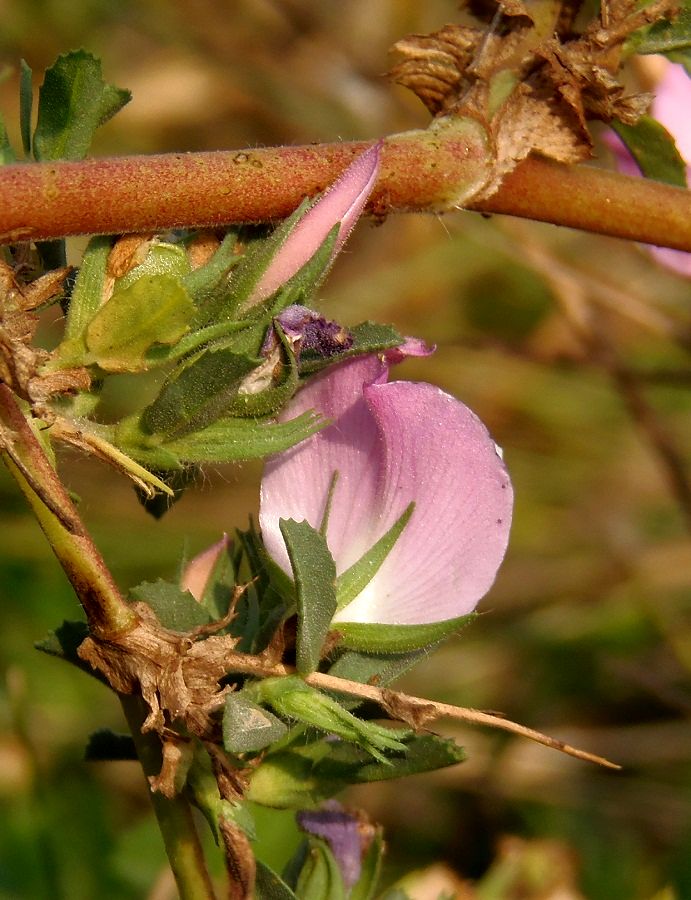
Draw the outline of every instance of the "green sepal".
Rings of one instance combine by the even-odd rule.
[[[135,745],[131,735],[114,732],[110,729],[98,729],[89,736],[84,756],[86,761],[116,761],[137,760],[137,755]]]
[[[405,750],[400,740],[409,735],[410,731],[389,729],[374,723],[359,719],[346,710],[337,700],[309,686],[297,676],[284,676],[265,679],[253,686],[252,690],[260,701],[269,704],[281,716],[312,726],[328,733],[337,735],[347,741],[353,742],[383,764],[387,764],[386,752]]]
[[[476,617],[476,612],[464,616],[438,622],[415,625],[403,625],[337,622],[333,623],[333,629],[341,635],[341,642],[343,646],[353,649],[376,653],[400,653],[425,648],[461,630]]]
[[[267,866],[259,860],[257,860],[256,878],[255,885],[255,900],[298,900],[295,894],[281,878]]]
[[[303,900],[346,900],[347,895],[340,868],[327,842],[317,837],[311,836],[307,839],[307,850],[302,868],[298,877],[295,890],[297,896]]]
[[[6,128],[4,118],[0,111],[0,165],[6,165],[16,162],[16,155],[13,148],[12,148]]]
[[[59,356],[71,357],[64,349],[66,342],[80,339],[87,326],[97,312],[102,303],[105,277],[108,258],[112,248],[112,239],[108,236],[96,236],[91,238],[84,253],[72,292],[66,320],[63,344],[59,348]],[[80,350],[78,360],[82,356],[86,349],[84,344],[81,340],[79,344]]]
[[[32,123],[31,119],[32,115],[33,99],[32,69],[23,58],[20,63],[19,102],[19,110],[20,130],[23,150],[26,158],[30,158],[32,153],[32,139],[31,135]]]
[[[347,900],[373,900],[381,874],[385,847],[382,828],[377,828],[362,862],[361,874],[358,880],[352,887]]]
[[[155,582],[144,582],[131,589],[130,594],[136,600],[144,602],[152,609],[161,625],[170,630],[183,633],[210,623],[212,619],[207,610],[187,591],[183,591],[178,585],[159,579]]]
[[[230,277],[233,270],[243,258],[237,251],[237,243],[238,237],[236,232],[229,232],[208,262],[186,275],[183,282],[198,310],[194,324],[195,330],[226,318],[230,291]]]
[[[165,441],[142,432],[136,415],[121,421],[117,427],[114,439],[120,449],[149,469],[158,473],[179,470],[187,463],[217,463],[234,462],[260,458],[286,450],[309,437],[327,425],[328,421],[320,418],[310,410],[284,423],[276,423],[269,419],[254,420],[234,418],[221,419],[204,429],[180,438]]]
[[[202,430],[228,413],[228,408],[235,397],[242,381],[257,365],[258,361],[227,348],[211,348],[201,352],[176,369],[164,384],[157,398],[141,414],[141,426],[145,433],[160,435],[166,438],[179,438]]]
[[[403,738],[401,751],[387,753],[386,762],[376,761],[362,749],[354,744],[329,738],[309,741],[302,732],[297,731],[297,740],[269,753],[258,768],[252,772],[247,798],[255,802],[274,808],[306,808],[315,806],[338,793],[349,785],[387,780],[435,770],[460,763],[466,758],[464,750],[453,741],[431,734],[409,735]]]
[[[274,327],[282,347],[282,358],[278,377],[275,372],[277,365],[269,358],[255,369],[256,383],[256,390],[251,393],[246,390],[248,382],[252,381],[252,377],[246,379],[243,391],[235,396],[229,407],[229,414],[241,417],[256,417],[277,414],[292,397],[299,386],[298,365],[294,352],[279,324],[275,323]],[[267,378],[271,380],[264,386]]]
[[[329,366],[348,358],[367,354],[376,353],[399,346],[403,343],[404,339],[396,329],[389,325],[369,322],[364,322],[348,329],[353,340],[352,347],[327,357],[319,356],[307,350],[302,353],[300,364],[300,375],[307,375],[315,373]]]
[[[304,675],[317,669],[322,655],[322,649],[336,609],[336,566],[324,537],[306,521],[297,522],[291,519],[280,519],[279,527],[285,543],[295,578],[297,605],[296,670]]]
[[[288,730],[287,726],[270,712],[252,701],[242,691],[227,694],[223,718],[223,741],[225,749],[231,753],[236,754],[260,751],[286,735]]]
[[[611,126],[624,143],[636,162],[641,171],[646,177],[681,187],[686,188],[686,165],[677,148],[673,136],[658,122],[649,116],[642,116],[633,126],[616,121],[611,122]]]
[[[147,351],[158,344],[174,344],[187,332],[195,311],[193,303],[178,278],[164,274],[145,274],[123,288],[118,288],[90,321],[85,331],[86,363],[94,363],[107,372],[138,372],[147,370]]]
[[[121,109],[131,98],[130,92],[105,83],[102,77],[101,62],[85,51],[80,50],[61,55],[46,72],[39,94],[37,125],[34,133],[33,144],[34,157],[38,160],[79,160],[87,155],[95,130]]]
[[[217,781],[212,770],[210,757],[197,741],[192,745],[193,753],[187,773],[187,787],[194,803],[204,816],[210,828],[217,845],[221,844],[223,840],[219,825],[221,819],[230,820],[236,825],[252,840],[256,839],[254,820],[245,804],[232,802],[223,798],[219,794]]]
[[[357,597],[370,582],[377,572],[390,552],[410,519],[416,503],[411,502],[391,528],[355,563],[339,576],[336,583],[337,608],[341,609]]]

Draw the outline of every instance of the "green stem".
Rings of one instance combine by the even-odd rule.
[[[295,147],[252,148],[248,150],[132,157],[0,166],[0,243],[45,239],[83,233],[120,233],[164,230],[173,227],[215,227],[237,222],[259,222],[284,217],[305,197],[317,193],[333,182],[351,160],[370,144],[352,142]],[[691,194],[683,189],[586,166],[566,166],[536,157],[521,162],[489,199],[472,201],[487,179],[492,161],[483,131],[463,119],[453,126],[391,136],[384,143],[380,176],[369,203],[369,210],[379,216],[398,211],[444,212],[461,208],[533,218],[597,233],[691,251]]]
[[[215,900],[215,892],[207,870],[203,852],[189,803],[182,793],[169,800],[158,792],[152,792],[151,799],[172,871],[174,875],[181,900]],[[133,736],[138,756],[146,776],[156,776],[160,771],[162,762],[159,739],[153,734],[142,734],[141,727],[147,713],[140,697],[121,696],[121,703]]]
[[[54,552],[69,579],[86,614],[91,632],[98,638],[111,638],[133,627],[138,618],[125,601],[37,438],[34,434],[10,389],[0,383],[0,449],[8,468],[28,501]]]

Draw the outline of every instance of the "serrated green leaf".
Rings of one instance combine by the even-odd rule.
[[[687,3],[683,4],[678,16],[671,20],[660,20],[632,34],[625,43],[625,49],[626,53],[653,54],[670,54],[675,51],[683,51],[691,47],[691,5]]]
[[[425,648],[397,654],[368,653],[352,650],[347,651],[329,668],[329,674],[340,678],[365,684],[370,683],[375,679],[378,685],[384,686],[389,684],[410,669],[420,661],[426,658],[429,652],[429,646]]]
[[[346,891],[340,869],[327,843],[322,839],[315,837],[309,837],[308,842],[309,850],[296,884],[296,894],[303,900],[346,900]]]
[[[287,747],[270,752],[251,776],[248,798],[263,805],[278,808],[306,808],[314,806],[335,795],[349,785],[404,777],[454,765],[464,761],[466,754],[454,741],[431,734],[409,735],[403,739],[403,751],[387,753],[386,762],[373,761],[371,756],[355,744],[330,738],[306,743],[295,742]]]
[[[0,165],[6,165],[16,162],[16,155],[10,143],[4,120],[1,111],[0,113]]]
[[[279,525],[287,550],[295,578],[297,606],[296,665],[298,672],[304,675],[316,670],[319,664],[322,649],[336,609],[336,566],[324,537],[307,522],[281,519]]]
[[[101,62],[85,51],[80,50],[61,55],[52,67],[47,70],[39,92],[38,119],[33,142],[34,157],[38,160],[54,160],[58,159],[79,160],[87,155],[95,130],[110,118],[132,98],[130,92],[105,83],[102,77]]]
[[[62,625],[53,631],[49,632],[47,636],[34,644],[35,649],[52,656],[58,657],[77,664],[81,662],[76,650],[89,634],[88,626],[85,622],[77,621],[63,621]]]
[[[414,510],[415,503],[411,502],[403,513],[386,534],[381,537],[357,562],[339,576],[336,584],[337,608],[341,609],[357,597],[372,579],[377,572],[392,549],[409,520]]]
[[[223,718],[223,740],[225,749],[233,754],[259,751],[285,736],[288,730],[287,726],[279,719],[267,710],[252,701],[242,692],[227,694]]]
[[[33,102],[33,97],[32,70],[23,58],[20,61],[20,75],[19,94],[20,108],[19,112],[20,122],[20,129],[23,148],[24,153],[27,158],[31,157],[32,148],[31,143],[31,121]]]
[[[369,322],[364,322],[348,329],[353,341],[352,346],[348,349],[328,357],[318,356],[307,351],[303,351],[300,363],[300,371],[301,375],[313,374],[341,360],[360,355],[380,352],[384,350],[393,348],[403,343],[403,337],[392,326]]]
[[[256,900],[297,900],[295,893],[283,881],[279,876],[263,863],[258,860],[257,865],[255,887],[255,896]]]
[[[635,160],[641,171],[646,177],[681,187],[686,187],[686,165],[676,146],[674,139],[661,124],[649,116],[642,116],[634,126],[615,121],[611,123],[611,127],[619,136]]]
[[[108,301],[98,311],[87,326],[85,340],[89,360],[108,372],[132,372],[145,371],[147,367],[146,352],[156,344],[173,344],[187,332],[195,311],[191,300],[178,279],[169,275],[144,275],[125,288],[116,290]]]
[[[85,761],[106,761],[137,760],[137,755],[132,735],[115,733],[110,729],[99,729],[89,736],[85,752]]]
[[[130,593],[135,600],[145,602],[153,611],[161,624],[172,631],[184,633],[200,626],[209,624],[212,620],[209,614],[194,598],[189,592],[181,590],[178,585],[159,579],[155,582],[144,582],[131,589]]]
[[[402,653],[413,650],[425,648],[461,630],[477,616],[474,612],[470,614],[453,619],[417,625],[402,625],[338,622],[334,623],[334,630],[338,631],[342,638],[341,643],[348,648],[374,653]]]
[[[151,434],[158,434],[166,438],[181,438],[193,432],[199,432],[225,414],[236,395],[241,382],[257,365],[258,361],[229,349],[212,347],[204,351],[177,369],[165,383],[155,401],[144,410],[141,419],[142,429]]]

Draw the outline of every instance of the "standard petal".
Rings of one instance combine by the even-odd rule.
[[[293,399],[281,418],[292,418],[309,409],[316,409],[335,423],[291,449],[266,460],[262,481],[259,519],[264,543],[270,555],[288,574],[292,572],[278,524],[280,518],[293,518],[299,521],[306,520],[316,529],[321,525],[334,472],[338,475],[332,498],[327,534],[327,540],[339,574],[356,561],[369,546],[367,542],[372,529],[372,510],[376,501],[380,468],[377,462],[379,451],[379,431],[363,396],[363,388],[387,377],[388,368],[377,356],[366,356],[347,361],[312,379]]]
[[[338,252],[350,233],[362,211],[377,178],[381,146],[380,141],[355,159],[339,178],[300,220],[275,256],[257,284],[248,303],[254,304],[268,297],[297,272],[316,252],[336,224],[340,223],[339,233],[333,252],[333,257]]]
[[[335,621],[390,624],[424,624],[458,617],[471,612],[493,582],[507,546],[512,510],[512,490],[509,477],[488,431],[474,413],[450,395],[429,384],[400,381],[366,387],[366,399],[379,433],[379,467],[378,490],[373,510],[379,520],[382,533],[393,524],[412,499],[416,502],[412,517],[386,560],[366,588],[335,616]]]

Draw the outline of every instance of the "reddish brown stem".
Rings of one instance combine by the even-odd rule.
[[[296,147],[285,147],[6,166],[0,169],[0,243],[45,239],[83,233],[118,233],[263,221],[284,217],[305,197],[323,190],[367,144],[358,142]],[[457,208],[465,201],[474,210],[527,217],[604,234],[691,251],[691,196],[687,190],[584,166],[566,166],[533,157],[520,164],[491,198],[471,204],[468,198],[485,180],[489,163],[482,136],[471,131],[442,138],[427,131],[392,137],[385,142],[380,177],[368,208],[377,215],[403,210],[437,212]]]

